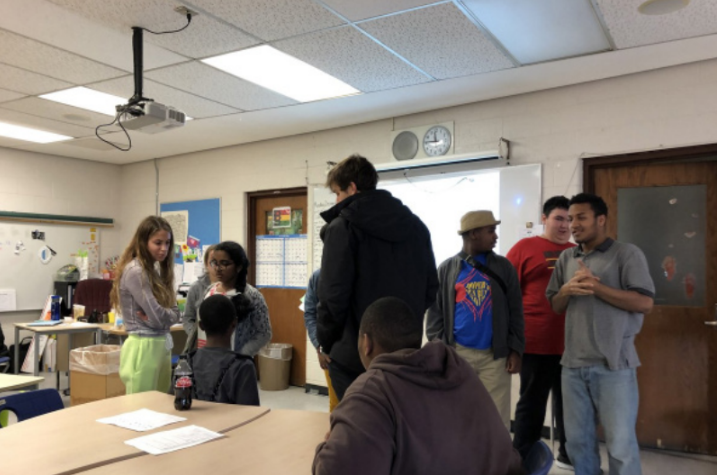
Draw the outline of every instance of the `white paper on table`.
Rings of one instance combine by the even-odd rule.
[[[97,422],[108,424],[136,431],[143,432],[186,420],[186,418],[157,412],[147,409],[142,409],[130,412],[106,418],[98,419]]]
[[[194,446],[225,436],[223,435],[195,425],[191,425],[182,428],[160,432],[125,441],[125,444],[129,445],[153,455],[159,455]]]

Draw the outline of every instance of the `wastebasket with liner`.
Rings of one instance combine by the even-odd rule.
[[[73,349],[70,353],[69,367],[70,371],[71,406],[126,394],[125,387],[119,376],[119,366],[121,347],[117,345],[94,345],[91,346]]]
[[[289,383],[292,357],[293,355],[293,348],[291,344],[275,343],[269,343],[258,352],[258,359],[260,382],[260,389],[267,391],[275,391],[288,389]]]

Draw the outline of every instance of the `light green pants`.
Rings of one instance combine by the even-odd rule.
[[[165,393],[169,390],[171,382],[171,353],[166,348],[166,337],[142,337],[130,334],[121,349],[119,374],[128,394],[157,390]]]

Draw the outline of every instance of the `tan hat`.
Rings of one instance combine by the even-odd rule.
[[[492,211],[486,210],[480,210],[478,211],[471,211],[462,216],[460,223],[460,229],[457,233],[460,235],[470,230],[487,226],[496,225],[500,224],[501,221],[495,219]]]

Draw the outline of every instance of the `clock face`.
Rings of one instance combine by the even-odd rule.
[[[439,156],[444,155],[451,149],[451,133],[446,127],[440,126],[434,126],[427,131],[423,138],[423,147],[427,156]]]

